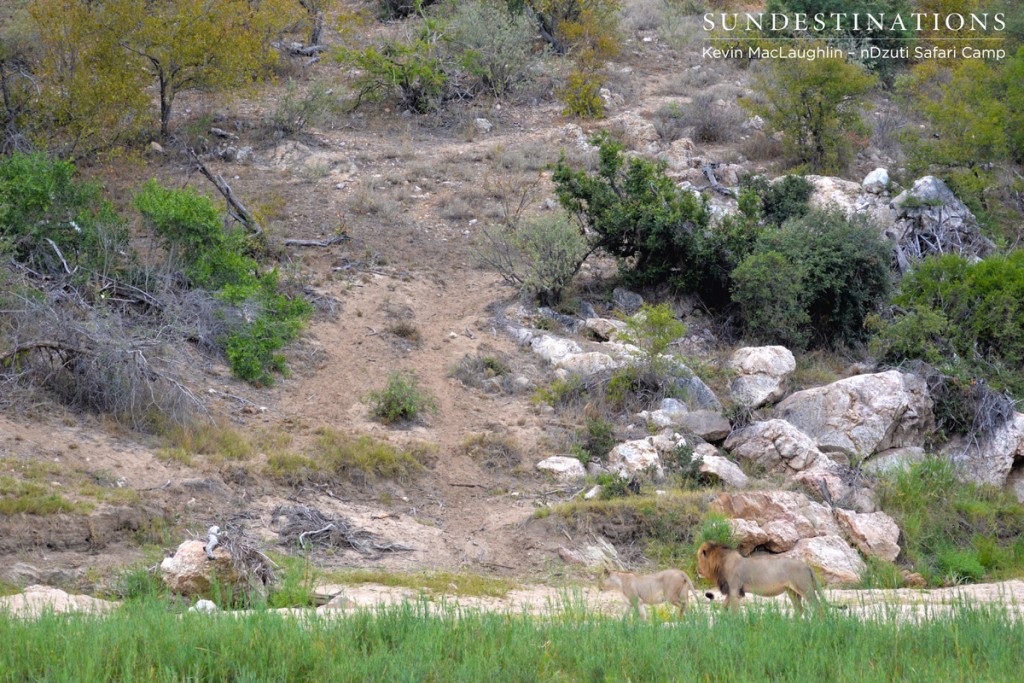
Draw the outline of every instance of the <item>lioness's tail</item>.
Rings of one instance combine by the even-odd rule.
[[[684,571],[682,576],[684,576],[692,594],[694,595],[695,601],[695,605],[700,604],[700,594],[696,590],[694,585],[689,576]],[[708,599],[713,600],[713,595]]]
[[[840,605],[832,605],[826,598],[824,587],[818,579],[817,573],[812,569],[810,570],[814,586],[815,594],[819,602],[820,608],[824,610],[833,609],[844,610],[848,609],[848,606],[844,604]]]

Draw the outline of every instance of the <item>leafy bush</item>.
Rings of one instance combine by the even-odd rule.
[[[664,165],[639,158],[625,159],[622,145],[602,136],[594,139],[600,148],[600,167],[595,175],[571,169],[563,157],[557,164],[553,177],[559,201],[584,227],[595,235],[593,246],[603,249],[618,259],[628,281],[640,284],[667,282],[679,290],[690,291],[696,289],[707,266],[700,258],[700,242],[709,222],[707,203],[690,192],[680,190],[666,174]]]
[[[573,449],[578,458],[585,464],[592,461],[600,461],[604,459],[612,448],[616,445],[615,430],[614,425],[609,421],[599,417],[589,417],[586,421],[585,428],[577,431],[577,442]]]
[[[297,337],[312,311],[312,306],[304,298],[288,296],[283,290],[276,270],[261,274],[258,261],[245,253],[249,248],[247,236],[239,229],[227,230],[223,228],[219,215],[209,198],[190,188],[182,190],[165,188],[150,180],[136,196],[136,205],[146,220],[164,239],[165,245],[185,261],[185,271],[193,285],[214,292],[218,298],[244,313],[228,323],[228,331],[217,341],[223,346],[231,369],[239,378],[257,385],[270,385],[273,381],[273,373],[286,373],[285,357],[278,351]]]
[[[49,274],[64,273],[80,265],[88,269],[108,270],[116,266],[118,255],[127,240],[127,234],[121,221],[107,202],[102,200],[98,186],[75,182],[76,168],[69,162],[51,160],[41,154],[16,154],[0,158],[0,253],[9,253],[19,262],[26,264],[38,272]]]
[[[809,209],[809,201],[814,191],[814,185],[804,177],[799,175],[787,175],[771,183],[763,176],[747,176],[741,180],[741,190],[746,189],[751,190],[760,202],[760,215],[768,225],[780,226],[789,218],[799,218],[806,214]]]
[[[397,95],[400,106],[417,113],[425,113],[437,110],[450,97],[452,82],[444,61],[445,54],[442,49],[445,26],[439,19],[427,19],[414,37],[404,40],[389,40],[379,47],[370,46],[360,51],[341,49],[338,54],[340,59],[359,69],[361,73],[355,84],[357,93],[356,106],[364,100],[372,100]]]
[[[278,130],[287,135],[294,135],[300,133],[308,126],[317,126],[329,121],[333,115],[341,109],[335,95],[322,83],[313,83],[306,93],[301,93],[295,81],[289,81],[285,91],[278,100],[270,119],[270,124],[274,130]]]
[[[500,99],[526,81],[534,61],[533,48],[535,29],[530,18],[525,13],[512,14],[495,2],[483,0],[471,0],[458,3],[449,21],[449,37],[453,48],[462,67],[478,84],[473,89],[482,91]]]
[[[380,17],[387,19],[403,18],[420,11],[425,8],[433,4],[438,0],[377,0]]]
[[[476,254],[481,262],[497,270],[507,282],[520,287],[523,294],[534,298],[543,305],[551,306],[559,303],[565,290],[572,282],[590,251],[586,240],[577,226],[572,224],[564,215],[560,216],[511,221],[504,225],[489,227],[482,231]]]
[[[644,354],[646,363],[656,365],[661,356],[668,350],[670,344],[686,334],[688,327],[677,319],[671,306],[666,303],[655,305],[645,303],[637,313],[627,319],[625,326],[618,333],[618,337],[621,341],[637,346]]]
[[[621,0],[507,0],[507,5],[513,14],[522,13],[527,7],[531,10],[543,37],[558,54],[574,53],[585,62],[592,65],[604,61],[618,53],[618,23]]]
[[[601,118],[604,114],[604,103],[599,93],[601,86],[601,81],[598,75],[590,71],[574,70],[568,77],[566,83],[559,91],[559,97],[565,106],[562,112],[563,116],[570,116],[587,119]]]
[[[770,73],[757,81],[756,88],[765,104],[749,101],[744,106],[765,119],[770,131],[782,132],[788,154],[796,163],[814,172],[836,172],[845,168],[851,158],[854,136],[867,134],[859,113],[860,99],[875,85],[875,79],[860,67],[838,58],[810,60],[788,60],[776,62]]]
[[[766,233],[759,239],[754,251],[733,271],[734,297],[742,312],[746,333],[756,340],[781,343],[797,348],[862,341],[866,335],[864,319],[889,293],[891,249],[879,236],[877,229],[858,217],[849,220],[836,211],[813,211],[801,218],[789,220],[781,229]]]
[[[941,458],[930,458],[904,471],[883,478],[878,489],[881,507],[894,517],[902,530],[905,541],[903,557],[934,586],[965,581],[992,580],[1019,575],[1024,568],[1024,507],[1008,491],[959,481],[951,464]]]
[[[329,428],[321,428],[318,433],[314,459],[319,467],[333,473],[348,476],[355,474],[372,476],[391,479],[404,479],[422,470],[424,466],[422,461],[424,453],[416,449],[405,450],[397,448],[389,443],[365,435],[354,438]]]
[[[1005,255],[994,256],[973,264],[958,255],[947,255],[925,259],[901,281],[891,318],[872,320],[877,331],[873,343],[874,350],[885,360],[895,362],[912,359],[921,359],[938,367],[948,374],[982,377],[996,390],[1009,389],[1018,396],[1024,396],[1024,384],[1019,371],[1024,363],[1024,249]]]
[[[721,106],[715,103],[717,98],[711,94],[704,93],[696,96],[691,104],[683,109],[683,125],[694,127],[693,138],[695,142],[714,143],[726,141],[733,137],[742,122],[741,113],[733,106]]]
[[[416,419],[426,410],[437,411],[437,405],[435,399],[419,388],[419,384],[415,375],[409,372],[396,371],[390,374],[385,388],[380,391],[371,392],[369,398],[372,404],[371,409],[373,416],[385,424],[390,424],[402,420],[411,421]]]

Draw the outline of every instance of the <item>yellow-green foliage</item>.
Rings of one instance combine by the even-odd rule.
[[[371,583],[395,587],[402,587],[414,589],[437,595],[474,596],[503,598],[518,585],[509,579],[469,573],[435,572],[409,573],[395,573],[382,570],[363,569],[359,570],[339,572],[329,575],[330,580],[352,584]]]
[[[69,501],[50,487],[41,483],[26,481],[3,475],[0,479],[0,515],[10,516],[20,513],[38,515],[50,515],[60,513],[88,514],[93,507],[89,504]]]
[[[779,60],[755,85],[765,104],[748,101],[744,103],[749,110],[763,117],[772,132],[780,132],[784,137],[786,149],[794,162],[814,172],[826,173],[841,171],[850,160],[853,148],[850,136],[865,135],[866,130],[859,112],[863,97],[876,84],[876,78],[857,65],[839,58]]]
[[[188,464],[192,461],[192,456],[201,455],[211,462],[219,462],[235,460],[246,460],[253,455],[253,446],[249,439],[236,430],[223,424],[208,422],[198,422],[187,425],[173,425],[165,430],[163,436],[165,446],[162,452],[163,457]]]
[[[319,468],[340,474],[350,474],[357,473],[391,479],[403,479],[415,474],[423,469],[423,461],[428,455],[423,448],[400,449],[386,442],[367,436],[351,437],[330,428],[322,428],[319,433],[313,458]]]
[[[578,529],[598,532],[618,544],[639,544],[647,556],[661,566],[672,566],[684,569],[694,578],[697,546],[705,540],[717,540],[725,542],[729,540],[728,525],[719,517],[708,513],[708,505],[714,494],[705,489],[689,491],[674,490],[662,495],[647,494],[589,501],[577,500],[552,506],[549,513],[564,518]],[[537,516],[547,516],[547,512]]]

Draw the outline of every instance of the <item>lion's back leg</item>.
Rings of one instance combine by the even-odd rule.
[[[795,611],[799,616],[803,611],[801,594],[792,588],[787,588],[786,591],[794,607]]]

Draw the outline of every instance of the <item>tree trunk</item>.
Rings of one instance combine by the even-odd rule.
[[[161,136],[166,139],[169,135],[169,122],[171,115],[173,98],[174,96],[173,89],[170,83],[166,81],[161,73],[159,81],[160,91],[160,106]]]
[[[309,44],[312,46],[320,45],[324,26],[324,18],[322,12],[315,12],[312,17],[312,26],[310,35]]]

